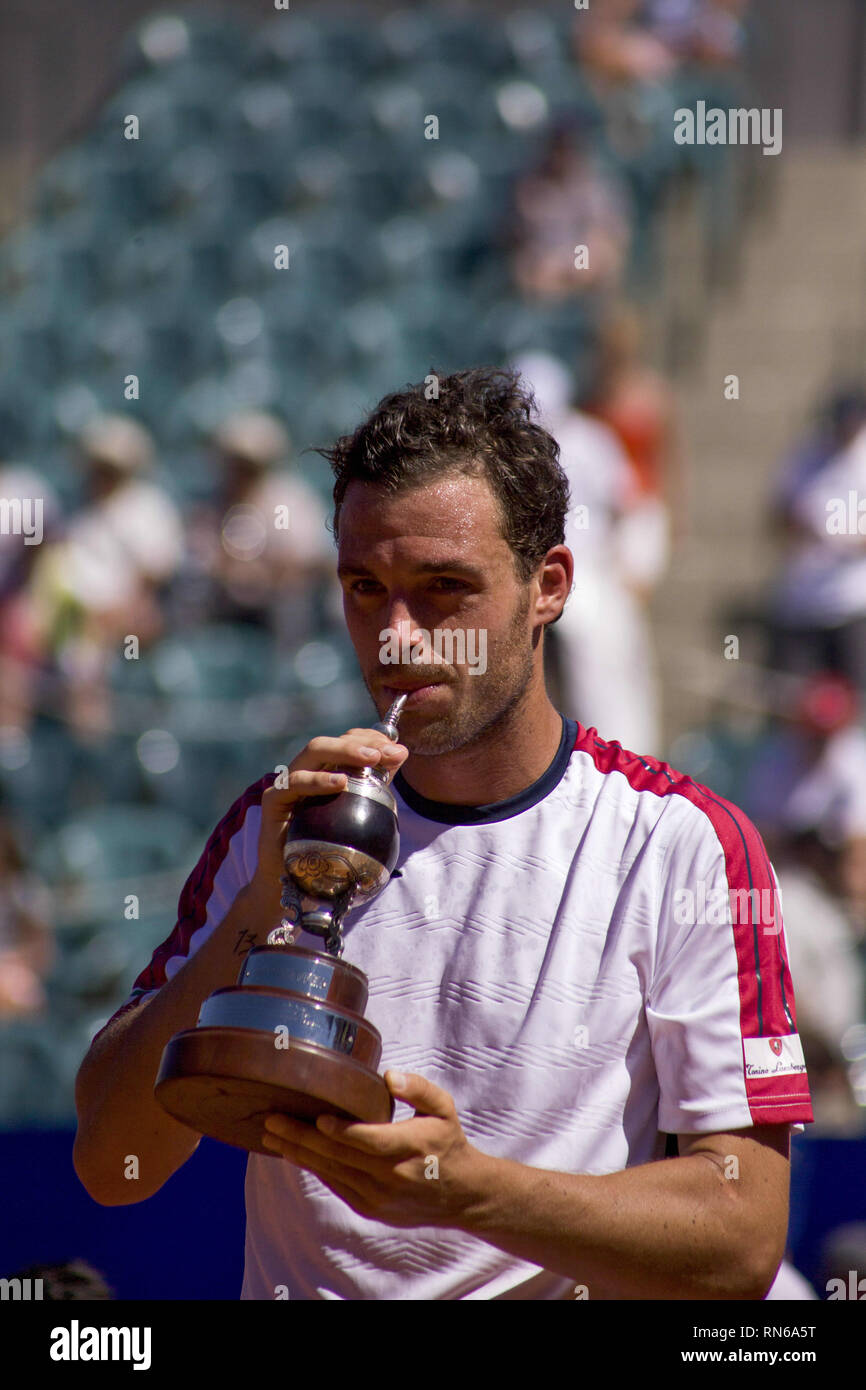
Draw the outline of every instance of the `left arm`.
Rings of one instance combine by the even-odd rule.
[[[763,1299],[784,1254],[788,1214],[788,1124],[766,1125],[729,1133],[679,1136],[680,1156],[600,1176],[547,1171],[481,1153],[466,1141],[450,1094],[425,1079],[410,1075],[398,1086],[395,1072],[385,1074],[391,1090],[415,1107],[415,1117],[392,1125],[368,1125],[322,1117],[315,1127],[272,1114],[266,1122],[268,1147],[313,1173],[359,1215],[397,1227],[440,1226],[464,1231],[510,1254],[585,1285],[590,1298],[649,1299]]]

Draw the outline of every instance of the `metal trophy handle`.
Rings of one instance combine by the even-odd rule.
[[[196,1027],[177,1034],[164,1049],[154,1095],[172,1116],[198,1132],[241,1147],[273,1156],[261,1143],[265,1115],[276,1110],[310,1122],[323,1112],[374,1123],[392,1119],[393,1099],[378,1071],[382,1043],[380,1034],[363,1016],[369,989],[363,972],[342,961],[342,923],[347,911],[378,894],[389,880],[399,852],[399,829],[389,775],[373,768],[347,769],[347,788],[335,793],[301,799],[293,813],[284,842],[283,921],[268,935],[268,944],[248,952],[236,986],[215,991],[202,1005]],[[408,695],[400,695],[376,728],[396,741],[397,724]],[[301,930],[323,938],[322,952],[298,947],[293,941]]]
[[[348,786],[336,795],[305,798],[295,807],[284,843],[285,871],[281,904],[287,916],[268,938],[269,944],[281,944],[288,938],[294,939],[300,929],[323,937],[327,952],[342,956],[342,921],[348,909],[377,895],[388,881],[400,850],[395,801],[388,785],[390,774],[381,769],[365,767],[361,770],[344,768]],[[398,721],[409,694],[403,694],[394,701],[381,722],[373,726],[396,742]]]

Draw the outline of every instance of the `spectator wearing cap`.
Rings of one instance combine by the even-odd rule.
[[[104,415],[90,421],[77,440],[84,477],[85,502],[70,520],[63,539],[47,548],[34,578],[43,614],[46,637],[69,693],[71,721],[79,732],[105,733],[113,726],[106,682],[107,665],[129,635],[137,637],[140,649],[153,641],[163,631],[162,594],[181,563],[183,531],[180,515],[166,492],[151,476],[154,463],[153,440],[143,426],[122,416]]]
[[[285,645],[292,646],[310,636],[318,619],[317,604],[327,580],[334,584],[335,556],[324,507],[315,491],[290,468],[291,442],[285,426],[273,415],[257,411],[233,414],[219,428],[211,441],[217,464],[218,487],[212,501],[196,508],[190,516],[188,530],[189,591],[193,594],[198,617],[216,621],[242,621],[266,627]]]

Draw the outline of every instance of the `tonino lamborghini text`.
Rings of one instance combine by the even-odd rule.
[[[148,1327],[106,1327],[80,1326],[78,1320],[73,1319],[69,1327],[54,1327],[51,1332],[50,1357],[56,1361],[133,1361],[133,1370],[145,1370],[151,1367],[151,1339],[152,1329]]]

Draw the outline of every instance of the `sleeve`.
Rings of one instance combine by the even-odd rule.
[[[196,865],[185,882],[179,898],[177,920],[170,934],[154,951],[149,963],[136,978],[129,996],[95,1035],[93,1041],[119,1017],[151,997],[174,976],[224,919],[241,889],[249,883],[255,871],[262,794],[278,775],[272,771],[249,787],[235,802],[211,834]]]
[[[777,880],[758,831],[738,808],[693,783],[686,797],[691,805],[677,805],[677,826],[666,851],[660,891],[656,952],[646,1010],[659,1086],[659,1129],[671,1133],[706,1132],[788,1122],[799,1128],[813,1119],[806,1069],[797,1029],[793,986],[788,961]]]

